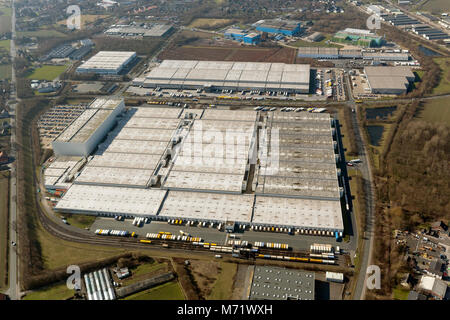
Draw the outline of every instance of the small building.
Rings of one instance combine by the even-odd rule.
[[[128,268],[124,267],[126,268],[116,269],[115,272],[117,277],[121,280],[130,276],[131,274]]]
[[[251,33],[245,36],[244,37],[244,43],[248,44],[252,44],[253,45],[258,44],[261,40],[261,35],[260,35],[256,33]]]
[[[440,232],[447,232],[448,230],[448,226],[442,221],[437,221],[431,224],[431,230],[439,233]]]
[[[444,269],[444,265],[441,261],[437,260],[438,261],[432,261],[429,266],[426,270],[426,273],[439,279],[442,279]]]
[[[443,280],[435,278],[436,277],[430,276],[425,275],[421,277],[419,284],[419,289],[423,290],[423,292],[430,295],[436,299],[438,300],[442,300],[445,296],[448,288],[447,284]]]
[[[420,300],[426,300],[426,296],[422,294],[412,290],[413,291],[410,291],[408,295],[407,300],[411,300],[415,301]]]
[[[325,38],[322,33],[318,32],[314,32],[314,33],[307,37],[307,39],[311,41],[316,42],[323,40]]]
[[[327,270],[326,275],[326,281],[341,283],[345,282],[344,281],[344,275],[343,273],[329,272]]]

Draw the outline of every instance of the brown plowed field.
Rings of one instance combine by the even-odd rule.
[[[180,47],[170,47],[160,54],[158,58],[162,60],[167,59],[206,60],[204,61],[238,61],[261,62],[271,62],[294,63],[296,55],[296,50],[292,48],[269,48],[247,47],[220,47],[198,46],[184,46]]]

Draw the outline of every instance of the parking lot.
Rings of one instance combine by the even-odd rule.
[[[117,221],[112,218],[98,217],[89,230],[93,232],[97,229],[103,229],[124,230],[138,234],[139,238],[144,238],[147,233],[169,232],[173,234],[180,235],[180,230],[190,234],[194,237],[199,237],[203,238],[205,242],[212,242],[218,244],[225,245],[230,238],[227,232],[217,230],[217,226],[213,227],[209,226],[205,227],[181,225],[171,225],[166,222],[156,221],[152,221],[139,227],[132,224],[133,219],[126,219],[123,221]],[[236,234],[236,239],[243,240],[253,243],[257,241],[280,243],[286,243],[296,250],[309,250],[311,244],[315,243],[326,244],[330,244],[335,247],[338,246],[342,249],[347,250],[347,243],[340,241],[338,243],[334,237],[325,236],[303,235],[290,235],[286,233],[266,232],[259,232],[247,230],[240,230],[232,234]]]

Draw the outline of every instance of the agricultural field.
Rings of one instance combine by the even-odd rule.
[[[8,206],[9,202],[8,200],[9,194],[9,171],[0,172],[0,289],[6,287],[7,283],[6,274],[7,267],[8,237],[7,239],[8,231],[8,214],[9,210]]]
[[[417,9],[421,11],[427,11],[431,13],[434,13],[439,14],[444,12],[448,12],[449,6],[448,0],[426,0],[428,1],[423,1],[421,5],[419,5]]]
[[[424,120],[429,122],[438,123],[445,123],[450,125],[450,109],[448,105],[448,98],[442,98],[440,99],[435,99],[427,101],[418,115],[418,119]]]
[[[74,291],[68,288],[65,282],[58,282],[60,283],[53,284],[49,286],[44,287],[26,294],[23,300],[66,300],[74,295]]]
[[[0,65],[0,79],[10,79],[12,75],[11,74],[12,70],[11,69],[11,65],[9,64],[4,64]]]
[[[10,50],[10,40],[1,40],[0,43],[0,54],[3,50],[4,52],[9,54]]]
[[[194,20],[186,27],[193,28],[200,28],[200,29],[204,28],[211,29],[218,28],[222,28],[233,23],[233,19],[220,19],[202,18],[198,18]]]
[[[6,7],[4,3],[0,3],[0,34],[6,33],[11,31],[11,9],[10,7]]]
[[[234,263],[229,263],[221,262],[220,265],[221,270],[208,298],[214,300],[227,300],[231,298],[233,292],[232,292],[235,274],[236,274],[238,265]]]
[[[433,89],[433,94],[449,94],[450,92],[450,58],[446,57],[447,58],[435,58],[434,61],[438,64],[441,69],[441,79],[439,85]]]
[[[217,60],[222,61],[243,61],[266,62],[276,62],[293,63],[296,56],[296,50],[291,48],[266,48],[244,47],[226,47],[194,46],[183,46],[181,47],[177,47],[166,50],[158,57],[161,59],[175,59],[198,60],[213,61]]]
[[[59,66],[46,65],[39,68],[34,69],[32,73],[27,77],[28,79],[37,80],[46,80],[51,81],[53,80],[63,73],[68,67],[68,65],[60,66]]]
[[[171,281],[150,289],[128,296],[123,300],[185,300],[183,293],[180,286],[177,281]]]
[[[109,17],[108,15],[93,15],[85,14],[87,15],[82,14],[81,17],[81,28],[85,27],[87,25],[85,24],[90,24],[98,20],[99,19],[101,19]],[[58,25],[65,25],[67,24],[67,20],[63,19],[65,20],[58,21],[57,24]]]

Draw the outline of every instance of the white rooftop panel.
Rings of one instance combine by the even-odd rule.
[[[216,193],[190,192],[175,191],[171,190],[169,193],[159,214],[161,216],[172,218],[177,218],[201,220],[222,221],[227,221],[250,222],[252,212],[253,196],[249,195],[218,194]]]
[[[168,142],[156,141],[151,141],[129,140],[120,140],[116,139],[108,146],[105,152],[122,153],[150,154],[162,155],[168,144]]]
[[[293,226],[301,228],[308,228],[334,230],[338,231],[343,229],[343,223],[342,219],[341,206],[339,201],[310,200],[308,199],[284,198],[256,196],[256,201],[252,223],[256,223],[274,225]]]
[[[164,185],[165,188],[191,189],[202,190],[211,190],[235,192],[241,192],[243,179],[242,175],[219,174],[211,173],[185,172],[179,171],[171,171],[167,180]]]
[[[114,153],[105,153],[101,155],[96,155],[88,164],[89,167],[99,167],[122,168],[139,169],[154,170],[159,161],[161,157],[160,155],[133,154],[121,153]]]
[[[107,212],[115,214],[129,214],[133,216],[146,215],[156,215],[167,190],[126,188],[82,185],[73,185],[58,203],[55,209],[73,212],[83,212],[90,213]]]
[[[75,182],[76,184],[85,183],[100,185],[106,184],[120,186],[134,186],[145,187],[150,179],[150,178],[154,170],[135,169],[123,168],[119,168],[97,167],[87,166],[78,177]]]

